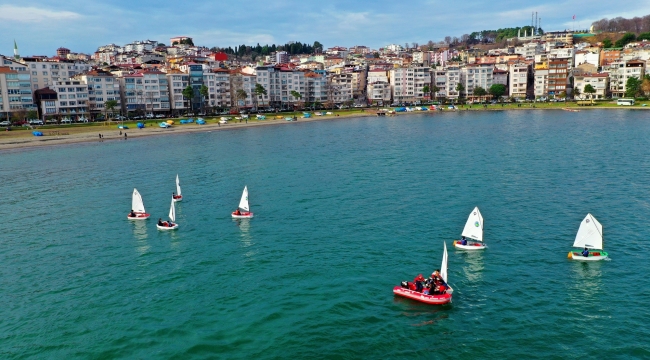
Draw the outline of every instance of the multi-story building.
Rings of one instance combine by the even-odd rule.
[[[24,65],[28,66],[31,77],[31,84],[32,91],[50,86],[56,82],[64,81],[78,74],[88,71],[92,69],[91,65],[83,63],[64,60],[39,57],[25,57],[21,60]]]
[[[173,114],[179,114],[187,111],[189,107],[188,101],[184,98],[183,94],[183,90],[187,87],[189,82],[189,75],[176,70],[167,73],[166,77],[167,77],[168,90],[170,98],[170,103]]]
[[[479,87],[487,91],[493,85],[493,74],[494,68],[492,64],[473,64],[465,66],[461,70],[461,80],[463,81],[464,91],[468,98],[472,98],[474,95],[474,89]]]
[[[68,118],[73,121],[85,118],[87,118],[88,112],[88,108],[87,104],[89,96],[88,85],[79,80],[72,80],[68,80],[59,82],[54,82],[49,88],[57,93],[57,99],[55,102],[56,115],[60,117]],[[48,111],[46,107],[46,115],[47,113]]]
[[[568,60],[564,59],[557,59],[555,60],[549,60],[548,81],[548,95],[556,97],[559,97],[561,93],[567,94],[567,87],[569,74],[568,67]]]
[[[213,69],[214,79],[215,80],[207,79],[210,90],[210,97],[211,105],[220,109],[229,108],[231,104],[230,75],[229,71],[225,69]],[[258,103],[259,104],[263,104],[259,100],[262,99],[258,96]],[[215,84],[211,84],[213,80]]]
[[[341,73],[337,74],[330,74],[328,77],[328,100],[336,104],[341,104],[345,102],[353,99],[353,77],[352,73]]]
[[[447,97],[447,70],[432,70],[432,90],[434,98],[442,98]],[[435,92],[433,91],[436,87],[439,91]]]
[[[289,55],[287,52],[283,51],[280,51],[276,52],[276,64],[285,64],[289,63]]]
[[[446,85],[446,93],[448,98],[453,99],[459,99],[460,93],[457,89],[459,83],[461,83],[460,72],[460,66],[456,64],[449,64],[446,68],[446,74],[447,80]]]
[[[544,34],[543,39],[544,40],[548,43],[559,42],[564,43],[568,45],[573,45],[573,32],[565,31],[559,31],[555,32],[548,32]]]
[[[252,109],[257,107],[257,98],[254,92],[256,83],[256,75],[253,74],[243,73],[240,68],[235,70],[231,71],[230,76],[231,106],[235,107]],[[245,98],[239,97],[240,90],[244,90],[241,94],[245,93]]]
[[[369,103],[374,104],[379,104],[381,105],[390,103],[391,99],[391,86],[389,82],[383,81],[376,81],[367,85],[367,99]]]
[[[261,84],[267,92],[267,95],[258,97],[258,100],[275,107],[284,107],[290,104],[293,104],[305,98],[305,80],[303,71],[293,70],[279,65],[277,66],[262,66],[256,68],[257,82]],[[290,93],[293,91],[298,92],[303,97],[300,99],[296,98]]]
[[[0,66],[0,115],[7,116],[14,112],[26,110],[32,110],[36,109],[34,103],[30,86],[30,75],[25,71],[17,71],[15,65],[13,70],[10,66]],[[7,65],[7,60],[3,58],[3,63]]]
[[[308,103],[323,103],[327,102],[327,90],[328,82],[326,73],[307,72],[305,75],[305,86],[304,101]]]
[[[148,114],[163,113],[167,113],[171,110],[167,76],[161,72],[153,70],[146,70],[141,72],[125,75],[119,78],[121,90],[121,95],[122,111],[126,114],[130,112],[142,111]]]
[[[430,91],[424,93],[425,86],[431,87],[431,68],[427,67],[410,67],[406,68],[397,68],[390,71],[390,79],[393,90],[393,99],[397,102],[410,102],[426,100],[430,98]]]
[[[575,63],[575,49],[572,47],[563,47],[551,49],[548,55],[548,60],[567,60],[567,65],[569,70],[573,68]]]
[[[612,97],[621,97],[625,96],[627,80],[633,77],[639,79],[643,79],[645,72],[645,62],[638,60],[631,60],[629,61],[620,61],[612,63],[609,67],[605,68],[604,71],[609,73],[610,82],[609,86]]]
[[[536,67],[534,73],[534,94],[536,98],[543,97],[548,97],[548,82],[549,70],[547,66],[544,67]]]
[[[607,97],[609,89],[609,74],[602,73],[600,74],[586,74],[574,75],[574,89],[578,89],[581,97],[591,99],[603,99]],[[589,94],[585,93],[585,86],[589,84],[597,91],[595,93]]]
[[[96,69],[76,75],[72,79],[80,80],[83,83],[87,84],[88,90],[88,100],[87,105],[89,113],[93,118],[104,112],[106,100],[115,100],[118,104],[115,108],[118,112],[121,108],[121,102],[119,82],[111,73],[102,70]]]
[[[509,92],[510,96],[524,99],[527,95],[529,81],[529,77],[531,74],[531,69],[529,64],[522,62],[510,64],[509,77]]]

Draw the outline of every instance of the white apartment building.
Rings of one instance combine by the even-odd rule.
[[[521,55],[527,59],[531,59],[544,51],[544,47],[541,43],[537,42],[530,42],[514,48],[514,53]]]
[[[166,74],[170,99],[170,104],[171,108],[174,113],[181,113],[185,112],[188,108],[188,101],[183,97],[182,93],[184,89],[188,86],[189,82],[189,75],[179,72],[175,72]]]
[[[421,51],[417,51],[412,53],[412,62],[419,65],[424,66],[429,66],[431,62],[431,53],[427,51],[425,52]]]
[[[256,75],[243,73],[239,70],[230,73],[230,86],[232,106],[236,106],[240,108],[247,108],[251,109],[256,107],[256,97],[254,93],[257,81],[256,79]],[[243,90],[246,94],[246,98],[239,98],[237,94],[239,90]]]
[[[567,60],[568,64],[568,69],[570,70],[574,67],[575,63],[575,49],[572,47],[562,47],[560,48],[554,48],[549,51],[548,58],[550,60]]]
[[[54,108],[55,114],[61,117],[69,119],[73,121],[88,117],[88,107],[87,103],[89,97],[87,84],[79,80],[72,80],[68,80],[54,83],[48,87],[57,93],[57,98],[54,103]],[[51,107],[46,107],[45,111],[46,115],[52,115],[50,112],[52,111]]]
[[[163,113],[168,113],[171,109],[168,87],[168,81],[166,75],[158,71],[147,70],[137,73],[125,75],[119,78],[121,89],[122,111],[125,115],[131,112],[142,111],[148,114]]]
[[[534,72],[534,94],[536,98],[541,97],[548,97],[548,78],[549,72],[548,68],[542,68],[538,69],[536,68]]]
[[[625,95],[627,80],[632,77],[636,77],[638,79],[643,79],[645,72],[645,62],[638,60],[631,60],[629,61],[622,61],[614,62],[607,68],[603,70],[609,73],[610,82],[609,86],[612,97],[624,97]]]
[[[438,88],[438,91],[435,93],[433,93],[434,98],[442,98],[447,97],[447,70],[432,70],[432,87],[434,86]]]
[[[390,71],[390,79],[393,90],[393,100],[396,102],[406,102],[421,101],[430,98],[430,92],[424,93],[423,88],[427,86],[431,87],[431,68],[427,67],[410,67],[408,68],[397,68]]]
[[[530,66],[525,63],[517,63],[511,65],[509,71],[509,92],[510,96],[520,98],[526,98],[528,83],[529,76],[530,72]]]
[[[81,74],[75,75],[72,80],[77,79],[86,84],[88,88],[88,109],[91,116],[96,116],[104,112],[104,105],[107,100],[116,100],[118,104],[116,108],[117,112],[121,107],[121,102],[119,82],[111,73],[100,70],[92,70]]]
[[[446,67],[446,74],[447,80],[446,93],[448,98],[453,99],[458,99],[460,94],[458,90],[456,90],[458,83],[461,83],[461,76],[460,65],[450,65]]]
[[[262,66],[256,68],[257,82],[263,86],[267,92],[267,96],[262,96],[257,100],[270,106],[283,107],[287,104],[299,101],[291,95],[291,91],[295,91],[301,94],[304,100],[305,83],[304,72],[285,68],[278,66]]]
[[[1,117],[8,116],[10,112],[35,109],[34,103],[31,90],[29,86],[29,74],[25,71],[20,71],[16,70],[17,66],[0,66],[0,111]],[[3,63],[6,65],[9,60],[3,59]]]
[[[209,87],[210,97],[210,102],[211,106],[223,109],[230,107],[231,101],[230,78],[230,74],[228,70],[222,69],[213,69],[214,78],[204,76],[204,82],[207,81],[207,86]]]
[[[352,73],[342,73],[338,74],[330,74],[328,77],[328,99],[335,104],[341,104],[345,102],[353,99],[353,77]]]
[[[372,70],[368,71],[367,79],[367,83],[369,84],[377,82],[389,82],[389,76],[388,78],[389,72],[385,70],[376,69],[378,70]]]
[[[376,81],[367,85],[367,99],[369,103],[374,104],[385,104],[390,103],[391,99],[391,83],[384,81]]]
[[[277,51],[276,54],[276,64],[284,64],[289,63],[290,58],[288,53],[284,51]]]
[[[600,51],[596,50],[597,51],[591,51],[583,50],[575,52],[575,64],[576,66],[587,63],[593,65],[597,67],[600,65]]]
[[[592,74],[574,75],[574,89],[579,89],[580,97],[586,99],[602,99],[606,98],[609,90],[609,74],[605,73],[601,73],[597,74]],[[584,90],[586,85],[590,84],[597,92],[593,94],[587,94]]]
[[[32,90],[42,89],[58,82],[66,80],[78,74],[91,70],[92,66],[88,64],[79,62],[53,60],[48,58],[25,57],[21,61],[28,67],[31,76]]]
[[[467,97],[472,97],[475,88],[480,87],[487,91],[489,90],[493,83],[493,74],[494,68],[492,64],[472,64],[466,66],[461,69],[461,79],[465,88],[464,91]]]
[[[304,100],[309,103],[320,103],[322,104],[328,101],[327,100],[328,82],[327,75],[323,73],[309,72],[305,74],[305,98]]]

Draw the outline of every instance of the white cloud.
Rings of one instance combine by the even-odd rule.
[[[77,13],[69,11],[59,11],[33,7],[22,7],[10,5],[0,5],[0,20],[6,21],[38,23],[53,20],[59,21],[60,20],[76,20],[81,18],[81,15]]]

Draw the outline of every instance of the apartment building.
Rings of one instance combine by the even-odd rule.
[[[14,69],[8,66],[0,66],[0,118],[8,117],[13,112],[25,110],[31,110],[36,109],[33,99],[29,80],[29,74],[25,71],[17,71],[13,65]],[[4,63],[8,65],[7,60],[5,59]]]
[[[432,70],[432,88],[434,86],[438,88],[437,92],[433,93],[434,98],[442,98],[447,97],[447,70]]]
[[[299,99],[294,98],[291,94],[291,91],[295,91],[301,94],[303,99],[305,98],[305,80],[303,71],[294,70],[280,66],[263,66],[256,68],[257,82],[261,84],[267,91],[267,95],[258,97],[258,101],[262,101],[271,106],[280,107],[284,107],[291,103],[296,103]]]
[[[241,69],[238,69],[231,71],[230,76],[231,106],[235,107],[252,109],[257,107],[257,98],[254,92],[256,83],[257,83],[256,76],[252,74],[242,73]],[[239,90],[243,90],[246,94],[246,98],[240,98],[238,95]]]
[[[624,97],[625,95],[627,80],[630,78],[634,77],[638,79],[643,79],[645,72],[645,62],[638,60],[632,60],[628,61],[618,61],[613,63],[608,67],[603,70],[609,73],[609,78],[610,80],[609,87],[612,97]]]
[[[573,45],[573,32],[565,31],[558,31],[554,32],[549,32],[545,33],[542,39],[548,43],[559,42],[569,45]]]
[[[567,93],[567,87],[569,74],[568,65],[568,60],[564,59],[557,59],[555,60],[549,60],[548,71],[548,95],[556,97],[559,97],[561,93]]]
[[[96,69],[81,74],[75,75],[71,80],[79,80],[87,85],[88,89],[88,100],[87,105],[89,113],[93,118],[104,112],[104,106],[106,101],[111,100],[116,100],[118,104],[116,108],[117,110],[121,109],[121,102],[119,82],[110,72],[103,71],[103,70]]]
[[[328,81],[326,73],[307,72],[305,75],[305,86],[304,101],[308,103],[323,103],[327,102],[328,97]]]
[[[352,90],[354,98],[361,99],[365,97],[365,94],[367,82],[367,68],[363,67],[364,68],[358,67],[351,72],[352,76]]]
[[[352,73],[342,73],[338,74],[330,74],[328,77],[328,100],[336,104],[341,104],[345,102],[353,99],[353,77]]]
[[[534,73],[534,94],[536,98],[543,97],[548,97],[548,84],[549,70],[547,66],[543,67],[536,67]]]
[[[460,75],[461,71],[460,70],[460,65],[454,64],[447,66],[446,71],[447,82],[445,91],[449,99],[458,99],[460,95],[459,91],[457,90],[457,86],[461,81]]]
[[[518,98],[525,99],[527,94],[529,81],[529,77],[531,74],[531,67],[526,63],[515,63],[510,65],[509,74],[509,92],[510,96]]]
[[[575,62],[575,49],[572,47],[563,47],[551,49],[548,55],[548,60],[567,60],[567,66],[569,70],[574,68]]]
[[[189,75],[181,72],[177,70],[174,70],[166,74],[169,94],[170,98],[170,104],[173,114],[181,114],[185,112],[189,109],[189,104],[187,100],[183,97],[183,90],[188,86],[189,82]]]
[[[35,90],[47,87],[57,82],[63,81],[75,76],[76,75],[91,70],[92,66],[88,64],[84,63],[39,57],[25,57],[20,61],[28,67],[31,77],[31,86],[32,90]]]
[[[390,71],[390,82],[393,88],[393,100],[396,102],[410,102],[426,100],[430,98],[430,92],[425,93],[423,90],[425,86],[431,87],[432,81],[431,73],[432,69],[428,67],[409,67],[407,68],[397,68]]]
[[[57,94],[56,100],[54,100],[54,106],[55,116],[69,119],[73,121],[81,120],[88,117],[88,106],[89,90],[87,84],[77,79],[70,79],[53,83],[49,88]],[[45,106],[45,112],[46,116],[51,115],[52,106]]]
[[[209,88],[210,96],[210,105],[222,109],[229,108],[231,104],[230,75],[229,71],[225,69],[214,69],[213,72],[214,76],[213,80],[209,77],[206,80]],[[259,100],[264,100],[258,96],[258,104],[264,104]],[[214,81],[214,84],[211,82]]]
[[[575,63],[576,67],[583,64],[591,64],[598,68],[600,61],[600,51],[594,51],[582,50],[575,53]]]
[[[607,97],[609,90],[609,74],[603,73],[598,74],[586,74],[574,75],[574,89],[578,89],[580,94],[580,98],[593,99],[603,99]],[[587,84],[592,86],[597,92],[593,94],[589,94],[585,93],[584,89]]]
[[[124,75],[118,79],[121,90],[121,96],[122,112],[126,114],[139,111],[146,112],[147,114],[164,113],[168,113],[171,109],[167,78],[165,74],[161,72],[153,70],[146,70],[141,72]]]
[[[276,64],[285,64],[289,63],[290,58],[288,53],[284,51],[280,51],[276,52]]]
[[[367,85],[367,101],[372,104],[382,104],[390,103],[391,99],[391,83],[384,81],[376,81]]]
[[[465,88],[464,92],[468,98],[473,98],[474,88],[480,87],[487,91],[493,85],[493,74],[494,68],[492,64],[474,64],[465,66],[461,70],[461,79]]]

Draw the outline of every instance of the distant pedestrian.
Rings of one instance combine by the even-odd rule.
[[[99,139],[103,138],[102,137],[100,133],[99,135]]]
[[[127,138],[127,134],[125,131],[124,135],[125,141]]]
[[[119,133],[120,137],[122,135],[122,131],[120,131]]]

